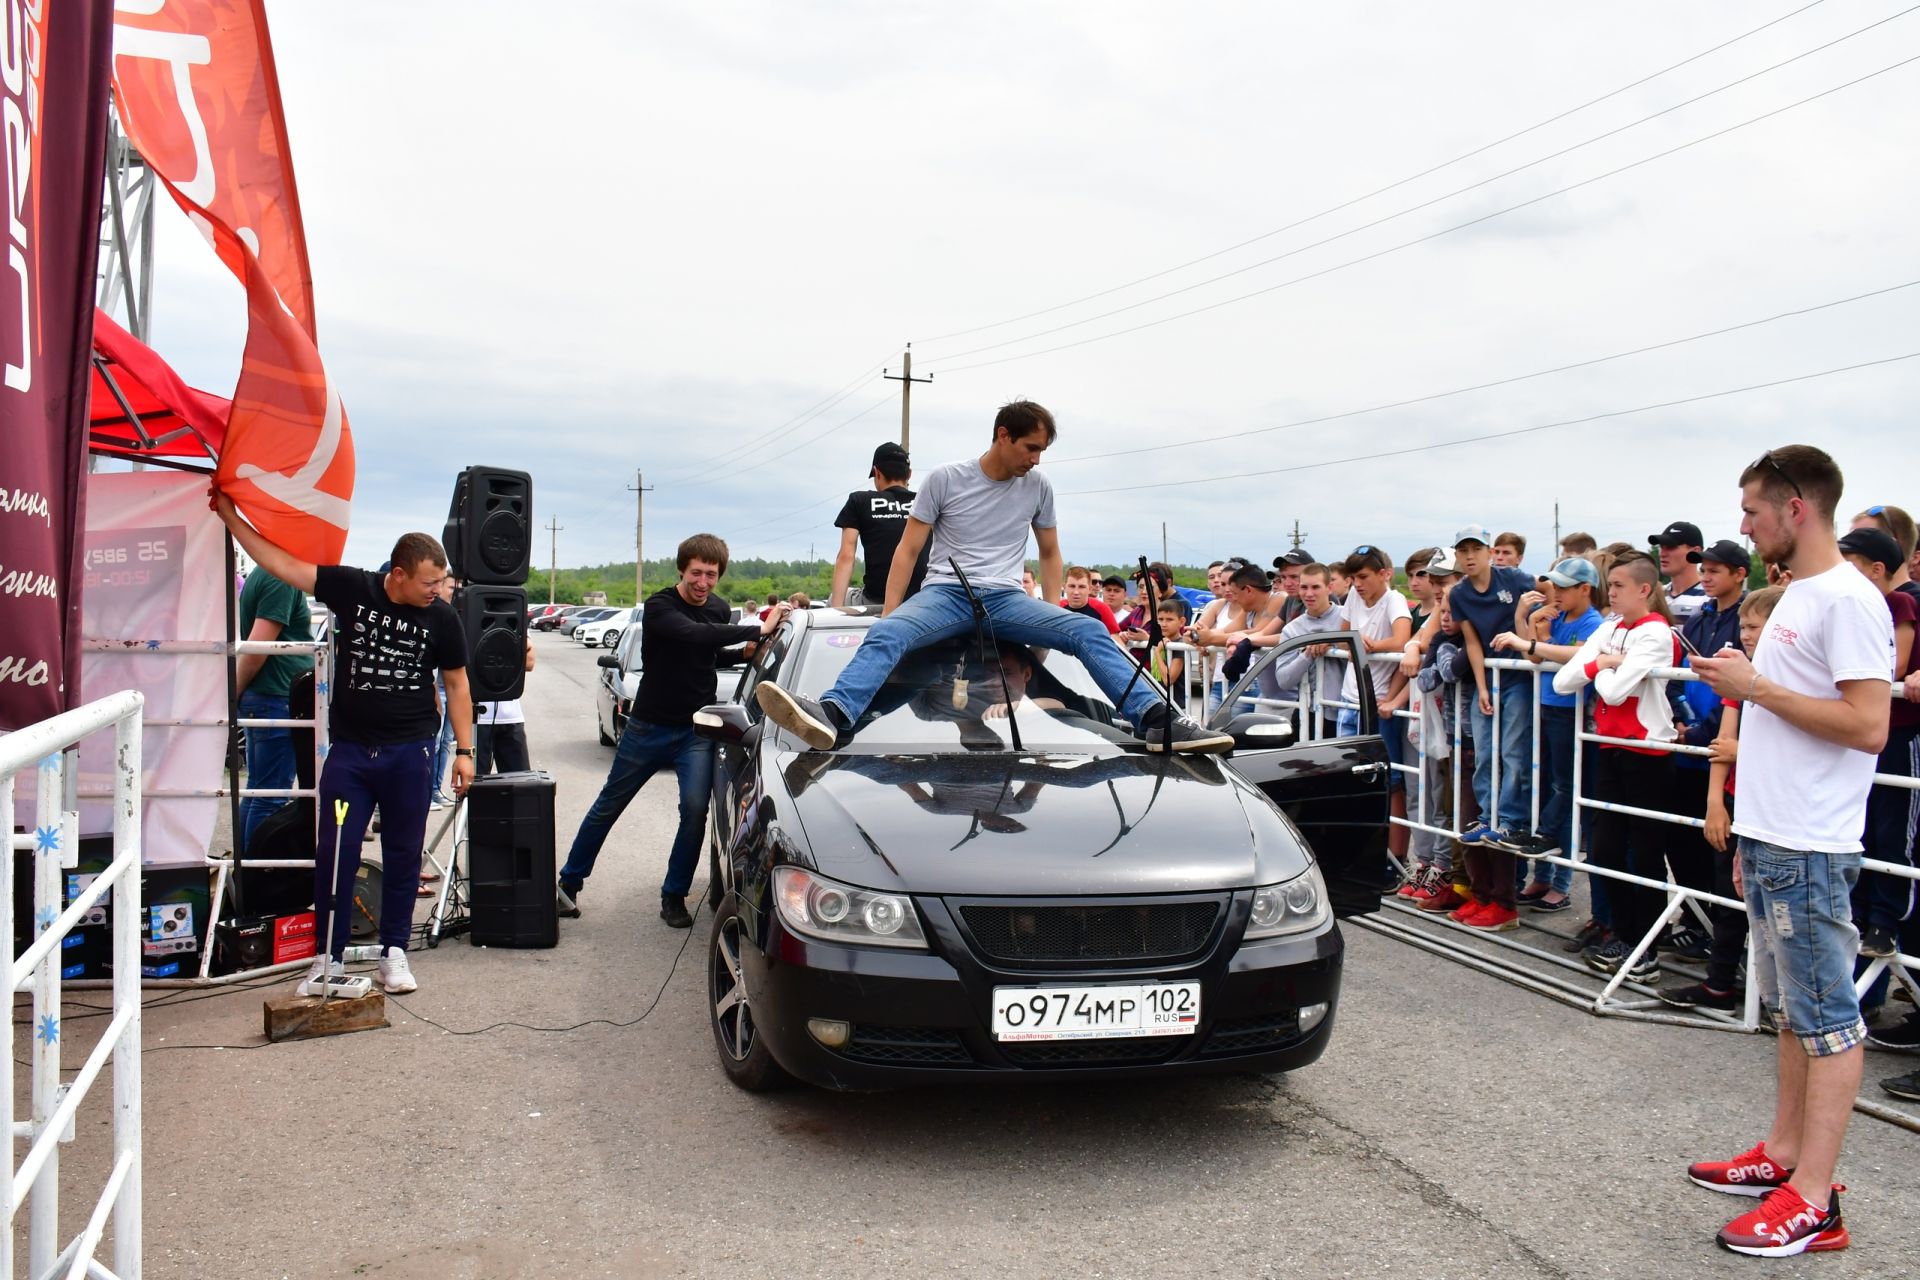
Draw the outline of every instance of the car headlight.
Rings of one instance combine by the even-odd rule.
[[[1251,940],[1311,931],[1321,926],[1328,917],[1328,900],[1323,880],[1317,865],[1309,865],[1306,871],[1290,880],[1256,889],[1249,921],[1244,938]]]
[[[795,866],[778,866],[773,869],[774,897],[781,920],[794,932],[831,941],[926,950],[926,939],[911,900],[906,895],[883,893],[846,885]]]

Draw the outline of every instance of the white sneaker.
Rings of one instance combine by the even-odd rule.
[[[412,974],[406,952],[402,948],[389,946],[378,963],[378,977],[384,991],[391,994],[404,994],[417,990],[417,984]]]
[[[329,957],[322,955],[314,959],[305,978],[296,988],[297,996],[304,997],[324,995],[324,981],[329,975]],[[331,961],[331,978],[338,979],[345,977],[344,963],[337,959]]]

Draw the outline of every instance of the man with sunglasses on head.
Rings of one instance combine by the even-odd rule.
[[[456,796],[464,794],[474,775],[473,703],[466,671],[467,646],[460,618],[439,592],[447,575],[446,555],[438,541],[424,533],[406,533],[396,543],[385,575],[339,565],[314,566],[270,543],[239,516],[230,498],[215,489],[211,505],[249,557],[279,580],[312,595],[333,612],[335,661],[329,712],[330,747],[318,781],[319,826],[314,874],[315,909],[328,927],[299,995],[321,994],[325,977],[344,977],[343,953],[350,933],[351,911],[335,909],[349,897],[359,867],[362,837],[376,805],[381,810],[382,880],[379,979],[386,992],[400,994],[418,989],[407,959],[432,785],[430,777],[441,716],[435,693],[435,671],[443,678],[455,745],[451,784]]]
[[[1765,1139],[1732,1159],[1695,1163],[1689,1179],[1709,1189],[1765,1199],[1719,1231],[1719,1244],[1739,1253],[1773,1256],[1846,1248],[1849,1242],[1833,1177],[1862,1075],[1866,1032],[1853,982],[1859,940],[1848,896],[1859,875],[1864,827],[1877,756],[1887,742],[1894,650],[1893,620],[1879,590],[1842,558],[1833,527],[1844,479],[1832,458],[1816,447],[1797,445],[1767,451],[1740,475],[1742,527],[1763,561],[1788,565],[1792,579],[1750,656],[1732,648],[1691,658],[1691,665],[1721,698],[1739,700],[1739,808],[1731,826],[1740,843],[1733,877],[1746,902],[1754,950],[1750,976],[1780,1031],[1776,1046],[1777,1088],[1774,1118]]]

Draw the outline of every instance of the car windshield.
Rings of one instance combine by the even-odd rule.
[[[922,751],[997,751],[1012,747],[1007,708],[1011,693],[1023,749],[1088,749],[1140,745],[1085,667],[1071,655],[1003,643],[998,663],[982,664],[976,643],[970,639],[945,642],[909,653],[898,664],[849,738],[848,747],[891,750],[910,747]],[[795,691],[816,699],[826,692],[856,652],[868,633],[860,629],[820,629],[807,632],[793,677]]]

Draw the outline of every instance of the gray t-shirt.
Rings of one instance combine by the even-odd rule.
[[[1036,469],[1004,482],[988,478],[977,459],[942,465],[924,477],[912,509],[912,517],[932,526],[926,582],[958,582],[948,561],[951,556],[978,589],[1021,588],[1030,527],[1051,528],[1057,524],[1051,482]]]

